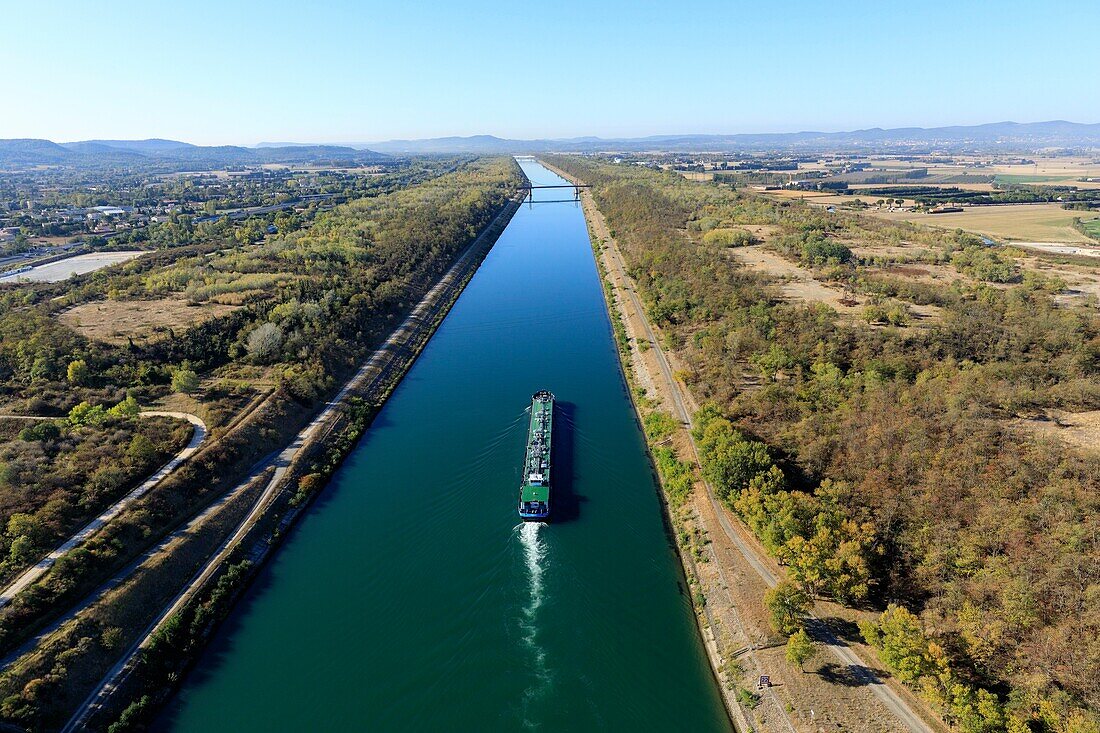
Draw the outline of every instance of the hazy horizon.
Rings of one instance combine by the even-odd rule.
[[[930,2],[912,10],[863,2],[829,6],[794,1],[779,9],[713,0],[643,5],[617,0],[547,9],[518,6],[505,14],[484,0],[443,7],[336,0],[312,6],[308,13],[289,3],[217,3],[201,0],[182,12],[173,7],[124,1],[102,9],[73,2],[20,4],[5,11],[9,27],[21,29],[0,48],[0,58],[9,69],[8,108],[0,122],[0,138],[42,138],[58,141],[164,138],[204,144],[363,142],[486,134],[513,139],[819,131],[982,124],[995,121],[1100,120],[1100,97],[1090,93],[1092,60],[1088,43],[1055,43],[1065,29],[1066,15],[1024,2]],[[1100,5],[1072,9],[1073,27],[1100,26]]]
[[[289,145],[351,146],[363,146],[395,142],[404,140],[415,141],[434,139],[468,139],[489,137],[505,140],[533,140],[562,141],[592,139],[621,140],[669,137],[762,135],[781,134],[835,134],[869,130],[918,129],[930,129],[960,127],[973,127],[1002,124],[1041,124],[1062,122],[1084,125],[1096,125],[1100,122],[1074,120],[1001,120],[964,124],[928,125],[901,125],[889,127],[874,124],[841,129],[808,128],[787,130],[762,130],[712,131],[682,130],[674,132],[616,136],[609,136],[589,134],[571,135],[548,135],[536,138],[486,132],[465,134],[444,134],[423,138],[400,137],[381,139],[335,139],[321,138],[314,140],[294,139],[232,140],[207,143],[155,134],[149,134],[132,137],[108,136],[66,139],[35,138],[30,136],[15,137],[0,137],[0,139],[45,139],[58,144],[69,144],[96,141],[136,142],[152,140],[162,140],[197,145],[231,146],[246,147]]]

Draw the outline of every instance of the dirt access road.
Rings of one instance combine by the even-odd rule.
[[[782,577],[782,570],[766,556],[746,528],[715,498],[712,488],[707,484],[694,497],[692,522],[708,536],[707,555],[711,562],[694,563],[704,595],[706,611],[711,627],[705,635],[716,672],[728,687],[768,673],[776,686],[764,691],[760,705],[752,709],[741,707],[739,718],[751,717],[757,729],[769,731],[817,731],[827,727],[866,731],[927,733],[946,730],[910,691],[883,682],[884,673],[858,656],[848,644],[817,619],[811,619],[810,630],[824,643],[826,660],[815,675],[798,673],[783,659],[783,647],[768,647],[765,641],[770,634],[763,608],[763,593]],[[656,328],[648,321],[620,253],[587,190],[581,195],[586,217],[596,238],[606,243],[600,254],[631,342],[631,366],[639,383],[646,386],[648,395],[670,411],[685,426],[674,441],[699,462],[690,433],[695,401],[674,377],[676,358],[664,352]],[[737,665],[744,671],[741,675],[727,672]],[[650,348],[639,349],[638,342],[647,342]]]

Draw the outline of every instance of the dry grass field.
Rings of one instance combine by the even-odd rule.
[[[885,158],[868,158],[860,161],[875,169],[902,170],[917,167],[927,167],[930,174],[968,174],[1005,176],[1020,182],[1051,183],[1069,180],[1078,185],[1077,178],[1100,177],[1100,159],[1095,156],[1041,156],[1029,156],[1033,163],[1025,164],[990,161],[988,156],[956,156],[953,163],[928,163]]]
[[[1072,223],[1074,218],[1088,218],[1096,216],[1087,212],[1062,209],[1060,204],[1022,204],[1000,206],[968,207],[962,213],[932,214],[912,212],[887,212],[868,210],[871,214],[894,220],[900,220],[947,229],[959,228],[1001,240],[1018,241],[1059,242],[1089,244],[1095,242],[1073,228]]]
[[[100,301],[87,303],[68,310],[60,315],[60,320],[88,338],[115,344],[125,343],[132,338],[136,343],[153,341],[167,336],[169,328],[180,331],[234,310],[235,306],[208,303],[193,306],[183,299],[173,298],[163,298],[155,300],[127,301]]]
[[[865,296],[853,293],[836,284],[819,279],[811,270],[794,263],[762,245],[755,245],[729,249],[730,254],[751,270],[765,274],[775,279],[783,298],[790,301],[810,303],[815,302],[825,304],[847,319],[859,319],[869,299]],[[941,321],[942,309],[932,305],[909,304],[909,310],[914,320],[913,325],[928,325]],[[932,266],[918,268],[909,268],[906,274],[917,279],[923,277],[929,280],[936,279],[932,272]],[[894,268],[893,274],[902,274],[898,268]]]
[[[1076,447],[1091,451],[1100,449],[1100,411],[1091,411],[1072,413],[1059,410],[1048,410],[1043,416],[1033,419],[1020,419],[1015,423],[1025,429],[1046,436],[1062,440]]]

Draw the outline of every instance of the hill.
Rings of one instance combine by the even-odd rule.
[[[0,168],[20,168],[57,165],[88,168],[145,165],[168,171],[190,169],[213,169],[227,166],[256,165],[269,163],[361,165],[382,162],[390,157],[371,150],[342,146],[320,145],[250,148],[235,146],[200,146],[178,141],[157,139],[141,140],[90,140],[58,144],[48,140],[32,139],[0,140]]]
[[[64,161],[70,153],[67,149],[50,141],[41,139],[6,139],[0,141],[0,167],[55,164]]]
[[[418,140],[394,140],[362,144],[350,143],[352,147],[364,146],[376,151],[399,154],[436,153],[475,153],[490,154],[536,152],[586,152],[609,151],[635,152],[650,150],[680,151],[833,150],[897,149],[902,150],[937,149],[949,151],[988,150],[1025,152],[1050,147],[1075,147],[1100,148],[1100,124],[1083,124],[1064,121],[1050,121],[1034,123],[999,122],[980,125],[927,128],[912,127],[888,129],[876,128],[837,132],[808,131],[791,133],[705,134],[662,135],[635,138],[583,138],[519,140],[483,135],[464,137],[446,137]]]
[[[114,149],[134,152],[149,155],[155,155],[185,149],[198,147],[189,143],[171,140],[159,139],[148,139],[144,140],[93,140],[71,143],[63,143],[63,146],[73,149],[78,149],[78,146],[87,146],[92,145],[105,149]]]

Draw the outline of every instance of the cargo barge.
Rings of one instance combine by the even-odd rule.
[[[519,515],[525,521],[549,521],[551,507],[551,473],[554,396],[549,390],[542,390],[533,394],[530,412],[530,419],[519,500]]]

